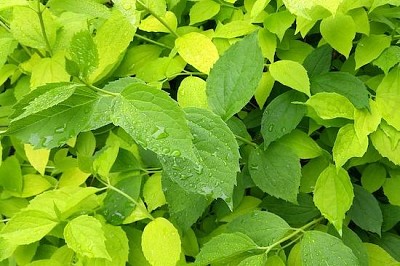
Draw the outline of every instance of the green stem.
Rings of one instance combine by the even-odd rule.
[[[153,10],[152,10],[144,4],[141,0],[137,0],[138,3],[148,12],[152,15],[162,24],[176,37],[178,38],[179,36],[176,31],[171,28],[166,22],[165,20],[156,14],[155,14]]]
[[[235,137],[236,139],[241,141],[256,148],[258,148],[258,145],[255,143],[249,140],[237,135],[235,135]]]
[[[155,41],[144,36],[140,35],[136,33],[135,36],[136,37],[145,41],[159,46],[167,49],[172,50],[173,48],[169,46],[159,42]]]
[[[37,8],[38,8],[37,12],[39,19],[40,24],[43,37],[45,41],[48,51],[50,55],[51,57],[52,55],[52,49],[49,41],[48,38],[45,27],[43,17],[42,15],[45,9],[42,10],[40,6],[41,3],[40,0],[38,0],[37,3]]]
[[[118,96],[119,94],[120,93],[109,92],[111,91],[104,90],[93,85],[89,83],[84,80],[79,78],[79,80],[83,83],[88,87],[93,90],[93,91],[102,93],[107,95],[114,96]]]

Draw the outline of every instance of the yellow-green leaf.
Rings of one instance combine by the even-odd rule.
[[[304,93],[310,97],[310,82],[308,77],[307,72],[303,66],[297,62],[292,61],[288,60],[282,60],[273,63],[269,66],[269,70],[273,78],[281,83],[286,86],[293,88],[293,89]]]
[[[229,39],[247,35],[258,29],[258,27],[254,25],[249,21],[239,20],[235,20],[223,25],[222,24],[218,25],[215,31],[214,37],[217,38],[227,38]]]
[[[47,166],[48,160],[49,160],[50,150],[45,148],[39,149],[34,149],[34,147],[33,146],[29,144],[25,144],[24,147],[25,153],[27,157],[30,164],[42,175],[44,175],[46,166]]]
[[[318,116],[323,119],[332,119],[342,117],[340,118],[354,119],[354,107],[350,101],[346,97],[336,93],[321,92],[312,96],[306,103],[309,106],[313,108]]]
[[[191,7],[189,14],[190,18],[190,25],[191,25],[208,20],[217,15],[220,10],[220,4],[212,0],[205,0],[197,2]]]
[[[31,87],[37,87],[43,85],[47,83],[64,82],[68,82],[70,79],[70,75],[66,72],[65,67],[65,55],[62,53],[56,53],[53,57],[49,58],[42,58],[35,66],[32,70],[31,77],[30,81]]]
[[[21,195],[21,197],[31,197],[39,194],[43,192],[52,187],[52,184],[45,178],[39,175],[33,174],[28,174],[23,176],[23,189]]]
[[[254,95],[258,105],[262,109],[273,88],[275,81],[272,77],[270,73],[271,72],[264,72],[262,75],[261,79],[257,88]]]
[[[391,37],[383,34],[377,35],[372,34],[368,36],[363,36],[358,43],[355,51],[355,55],[356,69],[357,69],[369,63],[378,57],[384,50],[390,46],[391,42]]]
[[[206,81],[198,77],[190,76],[183,79],[178,89],[177,100],[179,104],[182,108],[189,107],[208,108],[208,104],[206,92]]]
[[[219,57],[217,48],[208,37],[200,33],[195,32],[191,32],[180,37],[175,41],[176,48],[178,52],[186,62],[193,66],[202,72],[208,74],[210,70]]]
[[[144,31],[151,32],[161,32],[170,33],[170,30],[164,25],[155,17],[151,15],[140,21],[141,22],[138,28]],[[174,13],[170,11],[167,11],[164,16],[161,17],[172,30],[176,30],[178,22],[176,17]]]
[[[377,150],[382,156],[387,158],[395,164],[400,165],[400,132],[394,128],[384,121],[382,122],[376,131],[370,135],[372,143]]]
[[[389,178],[388,177],[383,185],[383,190],[385,195],[388,199],[390,204],[398,206],[400,206],[400,195],[399,191],[400,183],[400,176],[396,176],[394,175]]]
[[[150,212],[161,206],[162,206],[166,203],[166,199],[162,189],[161,177],[161,173],[156,173],[151,176],[146,182],[143,188],[143,196],[147,206],[147,208]]]
[[[151,265],[156,266],[175,266],[180,259],[181,247],[181,242],[179,234],[176,228],[167,220],[165,218],[159,217],[149,223],[145,228],[143,232],[142,239],[142,249],[144,255]]]
[[[379,246],[371,243],[363,243],[367,250],[368,256],[368,260],[369,266],[384,266],[382,265],[389,266],[398,266],[399,262],[397,261],[385,250]]]
[[[377,103],[371,99],[369,101],[370,110],[365,109],[357,109],[357,107],[354,111],[354,125],[357,136],[360,138],[364,137],[375,131],[378,127],[381,121],[381,115],[378,109]]]

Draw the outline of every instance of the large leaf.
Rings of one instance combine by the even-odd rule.
[[[233,232],[239,232],[245,234],[251,238],[254,242],[260,246],[267,246],[272,244],[284,236],[291,228],[282,218],[272,213],[263,211],[253,211],[253,212],[240,216],[229,223],[227,227],[228,231]]]
[[[239,158],[238,145],[232,132],[222,119],[218,116],[207,110],[194,108],[186,108],[185,110],[190,129],[194,138],[193,143],[199,157],[198,164],[183,157],[177,157],[165,156],[161,158],[164,170],[172,180],[178,184],[187,191],[217,198],[221,198],[231,203],[233,187],[236,183],[236,175],[239,170]]]
[[[314,200],[315,204],[325,218],[327,218],[335,227],[340,233],[342,229],[343,220],[347,211],[349,210],[352,204],[354,195],[352,184],[348,173],[342,168],[338,169],[333,165],[329,165],[319,176],[314,189]]]
[[[299,190],[301,171],[300,161],[296,154],[289,148],[278,143],[273,143],[265,150],[259,147],[251,152],[249,158],[249,170],[252,178],[256,185],[265,192],[275,197],[284,199],[285,200],[296,203],[297,201],[297,195]]]
[[[151,150],[160,155],[166,155],[187,158],[196,161],[192,145],[192,137],[185,118],[184,113],[172,99],[164,92],[141,83],[137,83],[127,86],[116,99],[112,116],[113,123],[123,128],[139,144],[144,148]]]
[[[319,266],[325,265],[334,266],[351,265],[353,266],[360,265],[357,258],[349,247],[348,247],[339,239],[326,233],[321,232],[317,231],[309,231],[304,234],[301,243],[301,254],[303,265],[312,265]]]
[[[181,249],[181,242],[179,234],[176,228],[165,218],[159,217],[147,224],[143,232],[142,239],[142,247],[143,253],[147,260],[153,265],[157,265],[174,266],[178,261],[180,257]]]
[[[322,74],[316,76],[311,79],[311,92],[314,94],[322,92],[332,92],[340,94],[344,96],[349,99],[352,104],[359,109],[369,107],[369,93],[366,87],[362,81],[356,77],[348,73],[344,72],[330,72]]]
[[[261,132],[263,136],[264,140],[264,147],[267,148],[270,144],[272,142],[291,132],[294,128],[295,129],[302,119],[305,114],[306,109],[304,105],[295,104],[292,102],[299,101],[305,101],[306,97],[300,93],[293,91],[289,91],[282,94],[277,97],[268,105],[263,114],[261,125]]]
[[[208,102],[210,107],[214,112],[222,117],[225,121],[238,112],[246,105],[253,95],[261,78],[263,69],[263,59],[260,48],[257,42],[257,34],[252,34],[231,46],[220,58],[213,67],[207,80],[207,88]]]

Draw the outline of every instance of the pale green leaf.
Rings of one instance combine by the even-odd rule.
[[[170,33],[170,30],[164,25],[155,17],[152,15],[150,15],[144,19],[140,21],[139,29],[140,29],[147,32],[159,32]],[[171,11],[167,11],[164,16],[161,17],[172,30],[176,30],[178,24],[176,15],[172,12]]]
[[[64,235],[65,241],[69,248],[73,250],[78,254],[90,258],[103,258],[108,260],[112,260],[111,256],[107,250],[105,242],[106,240],[105,234],[103,230],[102,225],[98,220],[90,216],[86,215],[81,215],[68,222],[64,229]]]
[[[387,4],[397,5],[398,6],[400,5],[400,1],[398,0],[373,0],[370,10],[370,12],[376,8]]]
[[[387,173],[385,168],[383,165],[376,163],[372,163],[367,165],[367,167],[363,170],[361,178],[361,183],[363,187],[364,188],[371,193],[372,193],[378,190],[385,182]]]
[[[228,232],[239,232],[245,234],[253,240],[257,245],[262,246],[267,246],[272,244],[286,235],[291,228],[282,218],[272,213],[264,211],[254,211],[247,214],[240,216],[229,223],[227,227]]]
[[[348,58],[353,45],[352,43],[356,33],[356,27],[354,22],[351,16],[340,14],[335,15],[337,16],[333,16],[323,19],[320,25],[320,31],[324,39],[336,50],[347,58]]]
[[[235,207],[234,211],[227,214],[227,215],[220,219],[221,222],[230,222],[239,217],[243,215],[251,212],[255,210],[258,210],[259,206],[262,202],[260,199],[252,196],[243,196],[240,203],[237,207]]]
[[[58,53],[49,58],[44,58],[39,61],[32,70],[31,77],[30,81],[31,87],[37,87],[48,83],[63,82],[67,82],[70,80],[70,76],[65,69],[65,59],[63,53]]]
[[[254,25],[249,21],[241,20],[234,20],[236,21],[232,21],[225,24],[221,24],[217,25],[216,30],[215,28],[214,38],[225,38],[229,39],[238,37],[250,34],[251,33],[258,29],[258,27]]]
[[[355,23],[357,33],[361,33],[367,35],[369,35],[370,31],[370,23],[367,11],[364,8],[360,7],[362,8],[357,8],[349,11],[348,13],[353,19]],[[351,2],[346,2],[349,3]],[[368,1],[370,0],[366,0]]]
[[[352,119],[354,118],[354,107],[350,101],[346,97],[336,93],[321,92],[314,95],[308,100],[307,99],[306,105],[310,106],[316,113],[320,118],[325,119],[343,118]]]
[[[133,26],[128,19],[123,16],[118,10],[114,10],[108,20],[98,29],[94,38],[94,42],[97,48],[99,59],[98,67],[89,75],[89,81],[93,83],[107,76],[120,61],[123,54],[131,42],[136,31],[136,27]]]
[[[383,185],[383,190],[385,195],[388,199],[390,204],[398,206],[400,206],[400,195],[398,192],[400,185],[400,176],[393,176],[391,177],[386,179],[385,183]]]
[[[119,10],[126,19],[130,22],[132,26],[137,27],[140,21],[140,17],[141,13],[136,7],[136,2],[138,1],[132,0],[114,0],[113,3],[113,7]],[[162,12],[163,14],[165,13],[165,9],[164,7]],[[162,4],[163,1],[158,1]]]
[[[27,157],[30,164],[42,175],[44,175],[47,164],[49,159],[50,151],[49,149],[34,149],[33,145],[25,144],[24,147],[25,153]]]
[[[179,53],[185,61],[193,66],[200,71],[207,74],[211,71],[210,70],[219,57],[217,49],[210,39],[204,35],[200,33],[195,32],[191,32],[180,37],[175,40],[175,47]]]
[[[143,190],[143,197],[149,211],[150,212],[167,203],[162,188],[161,178],[161,174],[160,173],[156,173],[149,177],[149,178],[144,185]]]
[[[212,18],[216,15],[217,15],[220,10],[220,4],[219,4],[212,0],[204,0],[202,1],[196,2],[191,8],[189,13],[190,19],[190,25],[191,25],[208,20]]]
[[[400,47],[398,46],[390,46],[389,48],[382,52],[380,56],[374,61],[373,60],[373,64],[377,66],[384,71],[385,74],[387,75],[391,68],[400,62]]]
[[[301,250],[302,264],[305,265],[321,266],[324,265],[335,266],[350,265],[355,266],[360,265],[358,260],[350,248],[345,245],[341,240],[333,236],[326,233],[314,230],[305,232],[303,237],[301,241]]]
[[[273,88],[275,81],[269,72],[264,72],[262,75],[261,79],[254,94],[254,96],[260,108],[261,109],[262,109]]]
[[[306,108],[302,105],[292,103],[298,101],[305,101],[306,97],[302,94],[298,92],[291,90],[280,95],[271,101],[265,110],[262,117],[261,126],[261,133],[263,137],[264,141],[264,147],[266,148],[274,141],[289,133],[294,129],[295,129],[302,119],[305,114]]]
[[[370,243],[363,243],[366,248],[367,248],[368,258],[368,262],[370,266],[383,266],[381,265],[390,266],[398,266],[399,262],[397,261],[389,254],[384,249],[377,245]]]
[[[185,110],[190,129],[194,138],[193,143],[199,157],[198,164],[181,157],[161,157],[164,171],[168,173],[172,180],[177,183],[187,191],[217,198],[221,198],[227,202],[232,203],[232,193],[236,180],[236,176],[239,169],[239,158],[238,145],[232,132],[221,118],[206,109],[190,108],[186,108]]]
[[[64,170],[59,180],[58,187],[66,187],[70,186],[75,187],[82,185],[87,179],[91,174],[92,173],[86,173],[82,171],[79,167],[73,167]]]
[[[0,262],[12,256],[14,252],[17,247],[15,244],[12,244],[12,241],[9,241],[1,237],[0,238]]]
[[[41,4],[40,7],[42,14],[43,23],[46,30],[46,34],[47,38],[44,37],[42,31],[41,26],[37,12],[37,6],[36,1],[35,3],[31,3],[31,7],[17,6],[13,8],[13,18],[10,25],[11,31],[16,40],[18,40],[21,44],[35,48],[40,49],[44,49],[48,50],[52,48],[56,41],[56,37],[57,25],[52,15],[48,9]],[[29,21],[29,23],[25,22]]]
[[[141,0],[136,2],[139,3],[144,6],[147,10],[151,10],[151,12],[158,16],[162,16],[165,14],[167,6],[165,0]]]
[[[258,31],[259,46],[260,45],[263,57],[267,58],[270,62],[274,62],[275,50],[276,52],[277,44],[277,37],[272,33],[265,28],[263,28]]]
[[[304,67],[297,62],[288,60],[282,60],[273,63],[269,66],[269,70],[273,78],[284,85],[289,87],[293,89],[304,93],[310,97],[310,82],[308,77],[307,72]]]
[[[369,63],[378,57],[384,50],[390,46],[391,41],[391,37],[386,35],[374,35],[372,34],[368,36],[364,36],[358,43],[355,51],[355,55],[356,69],[357,69]]]
[[[16,156],[8,156],[2,163],[0,167],[0,184],[4,189],[9,191],[12,192],[21,193],[23,188],[23,179],[22,175],[20,162],[18,160]]]
[[[371,99],[369,102],[370,110],[362,109],[355,109],[354,116],[354,126],[356,133],[357,137],[361,139],[362,138],[366,136],[375,131],[378,127],[381,121],[381,116],[376,102]]]
[[[0,10],[11,8],[15,6],[26,6],[28,5],[28,1],[26,0],[0,0]]]
[[[368,139],[365,135],[360,138],[357,135],[353,124],[347,124],[339,129],[333,148],[333,158],[335,162],[337,168],[341,168],[350,158],[355,157],[362,157],[367,150],[368,146]]]
[[[208,108],[208,105],[206,91],[206,81],[198,77],[190,76],[182,80],[178,89],[177,98],[178,103],[182,108],[189,107]]]
[[[46,178],[39,175],[33,174],[27,174],[23,176],[23,189],[20,196],[26,198],[38,195],[52,187],[52,185]]]
[[[112,133],[110,133],[107,139],[107,143],[106,144],[102,149],[95,153],[95,154],[92,159],[92,171],[102,177],[107,177],[118,155],[119,149],[119,142],[117,137]]]
[[[251,34],[233,45],[223,54],[213,67],[207,80],[207,89],[208,103],[210,107],[214,112],[222,117],[225,121],[238,112],[245,106],[254,94],[262,75],[263,69],[263,60],[260,48],[257,43],[257,34]]]
[[[144,255],[151,265],[156,266],[175,266],[179,260],[181,251],[181,242],[179,234],[176,228],[167,220],[165,218],[159,217],[147,224],[143,232],[142,239],[142,249]]]
[[[62,0],[50,0],[47,5],[53,10],[62,11],[69,11],[75,13],[83,14],[88,15],[92,17],[109,18],[110,14],[111,13],[109,9],[98,1],[94,0],[87,0],[83,1],[79,0],[70,0],[66,1]]]
[[[384,78],[378,87],[376,91],[376,102],[381,113],[383,119],[385,119],[388,124],[394,127],[398,130],[400,130],[400,116],[394,115],[397,111],[400,104],[400,67],[396,67],[389,72]]]
[[[290,133],[282,137],[279,141],[279,143],[286,146],[296,153],[297,156],[302,159],[309,159],[318,157],[322,155],[322,149],[311,137],[301,130],[295,129]]]
[[[59,223],[46,213],[38,210],[25,210],[18,213],[10,219],[10,221],[4,226],[0,232],[0,237],[8,241],[14,245],[24,245],[32,243],[40,240],[52,230],[52,229]]]
[[[0,69],[7,61],[8,55],[12,53],[18,45],[18,43],[13,37],[11,33],[5,32],[1,32],[0,35],[0,49],[2,52],[0,55]]]
[[[343,219],[345,218],[345,214],[350,208],[352,204],[354,195],[352,184],[348,173],[342,168],[337,169],[334,165],[329,165],[319,176],[314,189],[314,202],[317,208],[320,210],[322,214],[329,222],[333,224],[340,234],[342,230]]]
[[[313,47],[305,42],[298,40],[290,40],[288,44],[288,47],[284,49],[278,49],[277,52],[277,57],[282,60],[289,60],[297,62],[301,64],[302,64],[305,59],[314,49]]]
[[[276,264],[279,262],[274,259],[278,256],[273,256],[268,258],[267,261],[266,265],[265,262],[265,255],[263,254],[259,254],[261,255],[255,255],[247,258],[241,261],[238,265],[239,266],[266,266],[264,265],[271,266],[281,266],[280,264]],[[269,264],[270,262],[274,264]],[[284,266],[284,264],[281,265]]]
[[[32,263],[24,264],[27,266],[62,266],[64,265],[60,262],[56,260],[52,259],[40,259],[42,260],[37,260],[30,262]]]
[[[249,170],[253,181],[263,191],[275,197],[283,199],[292,202],[297,202],[297,196],[299,189],[301,174],[301,170],[300,161],[296,154],[289,148],[278,143],[272,143],[264,152],[264,149],[259,147],[251,152],[249,158]]]
[[[340,5],[345,0],[311,0],[307,1],[303,0],[304,1],[294,0],[283,0],[283,2],[288,10],[292,13],[296,15],[307,19],[310,20],[314,11],[319,11],[317,7],[322,7],[330,11],[331,14],[335,15]]]
[[[250,14],[252,18],[256,18],[265,8],[268,4],[269,4],[270,0],[256,0],[253,5],[252,10],[251,8]]]
[[[257,246],[249,237],[242,233],[237,232],[235,233],[224,233],[217,236],[213,238],[205,244],[196,258],[196,265],[208,265],[211,263],[223,262],[225,260],[230,258],[247,252],[253,250],[257,248]]]
[[[144,84],[136,83],[125,88],[119,96],[117,96],[112,119],[115,124],[122,127],[126,132],[132,136],[134,140],[144,148],[149,149],[160,155],[179,156],[196,161],[192,145],[192,137],[188,127],[184,112],[178,107],[177,103],[172,100],[167,93],[151,87]]]
[[[267,16],[265,20],[264,21],[264,27],[271,32],[277,35],[278,38],[282,41],[282,40],[287,29],[293,24],[295,20],[295,16],[290,13],[290,12],[285,10],[277,13],[273,13]]]
[[[370,135],[372,143],[376,149],[382,156],[387,158],[395,164],[400,165],[400,132],[386,123],[387,122],[382,122],[376,131]]]

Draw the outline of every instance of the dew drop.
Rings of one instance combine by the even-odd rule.
[[[251,170],[258,170],[259,166],[256,164],[251,164],[250,167]]]
[[[281,128],[282,133],[285,133],[287,129],[284,127]]]
[[[55,129],[55,133],[63,133],[65,130],[67,125],[65,123],[63,126]]]
[[[161,151],[165,154],[168,154],[170,151],[170,149],[166,148],[165,148]]]
[[[202,174],[203,173],[203,169],[204,167],[202,165],[198,164],[195,168],[196,173],[198,174]]]
[[[182,153],[178,150],[174,150],[171,154],[172,156],[179,157],[181,154]]]
[[[168,137],[168,133],[166,132],[164,127],[157,126],[157,129],[152,135],[153,138],[158,140],[163,139],[167,137]]]
[[[269,124],[268,131],[271,132],[272,132],[274,128],[274,126],[272,123],[270,126]]]

